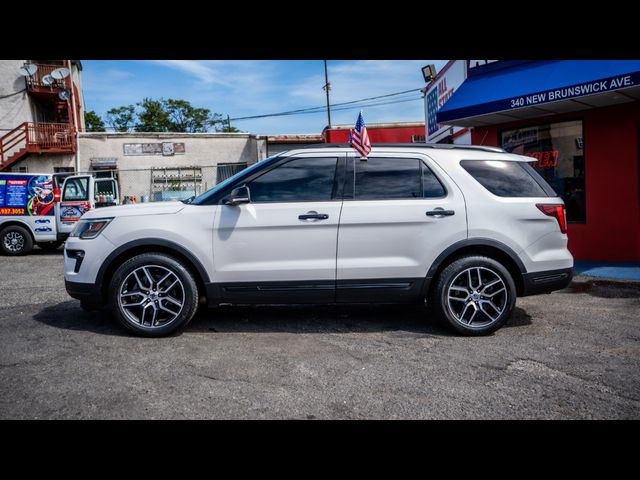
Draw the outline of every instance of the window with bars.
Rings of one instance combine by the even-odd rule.
[[[217,174],[216,183],[218,184],[230,177],[243,170],[247,167],[247,163],[232,163],[226,164],[222,163],[217,165]]]

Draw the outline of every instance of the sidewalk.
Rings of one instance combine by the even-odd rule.
[[[576,261],[574,265],[574,275],[578,274],[604,278],[617,279],[640,282],[640,263],[630,262],[614,262],[592,261]]]

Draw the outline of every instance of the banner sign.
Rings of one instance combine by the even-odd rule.
[[[15,175],[4,175],[0,176],[0,216],[54,216],[54,203],[53,181],[51,176],[47,175],[33,175],[17,174]]]
[[[141,155],[160,155],[169,156],[177,154],[185,154],[185,143],[161,142],[162,143],[127,143],[123,144],[123,153],[126,156]]]
[[[437,119],[440,123],[448,120],[467,118],[476,116],[549,103],[590,95],[627,88],[640,84],[640,71],[626,74],[543,91],[504,99],[442,112],[438,112]]]
[[[466,80],[466,61],[460,60],[455,60],[446,66],[429,86],[425,93],[426,131],[426,141],[433,144],[449,135],[454,134],[461,130],[461,127],[454,127],[438,122],[437,113],[439,110],[451,97],[457,89]]]

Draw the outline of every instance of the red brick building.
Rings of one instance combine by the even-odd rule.
[[[510,151],[532,157],[532,164],[564,200],[567,207],[569,248],[575,258],[581,260],[640,261],[640,61],[623,61],[582,60],[578,61],[483,61],[469,65],[467,79],[437,113],[438,122],[472,129],[472,144],[498,146]]]

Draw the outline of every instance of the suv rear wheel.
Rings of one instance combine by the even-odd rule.
[[[515,306],[516,292],[515,284],[508,270],[501,264],[492,258],[480,256],[469,256],[456,259],[442,271],[433,292],[432,302],[436,315],[448,326],[465,335],[487,335],[501,327],[510,317]]]
[[[199,298],[197,284],[192,274],[181,261],[168,255],[159,253],[146,253],[134,257],[123,263],[114,274],[109,286],[109,303],[116,317],[127,328],[143,336],[157,337],[170,334],[186,326],[196,313]]]

